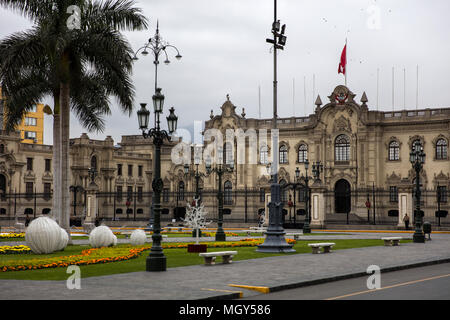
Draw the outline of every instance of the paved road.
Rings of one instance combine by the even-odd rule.
[[[369,290],[367,287],[367,281],[369,276],[356,278],[300,288],[292,289],[249,297],[243,299],[252,300],[377,300],[381,299],[386,300],[450,300],[450,263],[442,264],[384,273],[381,274],[381,288],[377,290]]]

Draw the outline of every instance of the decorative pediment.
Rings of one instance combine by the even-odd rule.
[[[388,183],[394,183],[398,182],[398,184],[401,180],[401,176],[396,174],[395,172],[391,172],[393,173],[390,175],[386,175],[386,179]]]
[[[351,133],[352,131],[351,124],[349,119],[341,115],[337,120],[335,120],[333,128],[333,132],[347,132]]]
[[[351,92],[347,87],[343,85],[339,85],[334,89],[333,93],[329,96],[327,97],[329,98],[331,103],[336,103],[342,105],[348,102],[354,102],[354,98],[356,95]]]
[[[434,174],[434,181],[442,181],[446,183],[449,181],[450,181],[450,176],[447,172],[447,175],[443,173],[442,169],[438,175]]]
[[[229,94],[227,94],[227,100],[221,107],[222,113],[222,117],[223,117],[227,118],[237,114],[236,113],[235,110],[236,108],[230,100]]]

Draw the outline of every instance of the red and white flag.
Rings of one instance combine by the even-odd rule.
[[[347,44],[346,44],[343,49],[341,56],[339,65],[338,70],[338,74],[340,73],[344,73],[342,74],[346,75],[346,66],[347,62],[346,57],[346,50]]]

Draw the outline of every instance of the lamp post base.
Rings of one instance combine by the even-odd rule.
[[[268,234],[270,233],[266,232],[266,238],[263,244],[257,246],[256,252],[267,253],[285,253],[296,252],[296,250],[292,248],[294,246],[287,243],[284,237],[285,232],[279,233],[274,233]]]
[[[163,256],[157,257],[152,256],[148,256],[146,260],[146,271],[152,272],[157,271],[166,271],[166,258],[163,254]]]
[[[413,243],[425,243],[425,235],[422,233],[416,233],[418,232],[414,233],[413,238]]]
[[[303,226],[303,234],[311,233],[311,230],[309,222],[305,222]]]
[[[215,241],[219,241],[223,242],[226,241],[226,235],[223,230],[224,229],[219,229],[216,233],[215,237]]]

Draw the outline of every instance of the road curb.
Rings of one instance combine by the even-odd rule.
[[[270,287],[267,293],[268,293],[309,286],[332,282],[354,278],[369,276],[367,272],[357,272],[353,273],[336,276],[293,283]],[[414,263],[403,265],[393,266],[389,267],[381,268],[380,272],[385,273],[415,268],[446,263],[450,263],[450,258],[441,259]],[[239,294],[226,294],[224,295],[219,295],[200,300],[219,300],[240,299]]]

